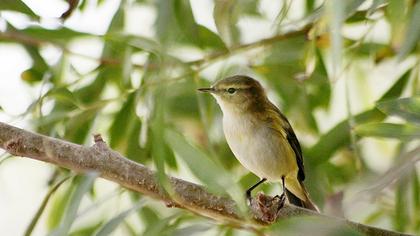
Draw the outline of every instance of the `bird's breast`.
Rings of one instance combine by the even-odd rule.
[[[228,114],[224,114],[223,121],[223,127],[226,139],[228,144],[235,156],[243,166],[261,178],[266,178],[272,181],[280,180],[282,175],[287,175],[291,172],[297,172],[297,167],[296,160],[294,159],[293,152],[288,143],[279,133],[274,131],[267,125],[263,122],[255,119],[251,116],[247,114],[238,114],[232,115]]]

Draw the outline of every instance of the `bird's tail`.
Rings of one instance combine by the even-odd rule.
[[[320,212],[317,206],[312,202],[306,189],[303,184],[303,182],[296,180],[292,181],[286,181],[286,191],[285,191],[288,201],[292,204],[301,207],[313,210],[317,212]]]

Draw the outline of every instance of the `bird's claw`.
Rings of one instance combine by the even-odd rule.
[[[259,192],[255,198],[251,200],[251,207],[256,215],[258,219],[259,219],[266,223],[271,223],[275,221],[278,217],[278,213],[279,211],[284,205],[286,197],[283,195],[272,197],[265,195]]]
[[[280,195],[273,196],[275,197],[271,200],[275,201],[273,200],[278,199],[278,203],[277,210],[278,211],[282,208],[283,208],[284,205],[286,200],[286,197],[284,193],[283,193],[279,196]]]

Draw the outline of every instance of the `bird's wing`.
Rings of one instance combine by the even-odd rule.
[[[286,138],[289,144],[292,148],[295,154],[296,159],[298,168],[298,175],[297,177],[299,181],[303,181],[305,179],[304,168],[302,153],[301,147],[297,138],[290,124],[287,119],[280,111],[275,105],[270,103],[270,106],[268,107],[269,115],[270,113],[269,119],[270,119],[274,129],[277,130],[282,130],[281,134]],[[277,127],[275,126],[281,126],[279,127],[275,128]]]

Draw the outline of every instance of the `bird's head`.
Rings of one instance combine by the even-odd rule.
[[[264,90],[260,83],[256,80],[250,77],[243,75],[237,75],[230,77],[217,81],[214,85],[209,88],[202,88],[198,89],[198,91],[211,93],[215,98],[222,109],[223,113],[235,111],[243,112],[255,110],[266,102],[267,98]]]

